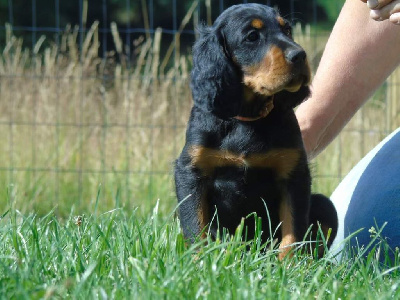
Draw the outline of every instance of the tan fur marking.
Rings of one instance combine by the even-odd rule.
[[[206,194],[203,194],[200,202],[200,206],[197,211],[197,216],[199,221],[199,225],[202,231],[201,236],[202,238],[206,238],[206,227],[209,223],[208,205],[207,201]]]
[[[234,153],[224,150],[213,149],[200,146],[194,146],[189,149],[189,154],[192,159],[192,165],[200,169],[205,176],[212,174],[215,168],[232,166],[240,168],[266,168],[275,170],[279,178],[287,178],[298,163],[300,158],[300,153],[298,149],[275,149],[271,150],[266,153],[256,153],[246,156]]]
[[[278,46],[272,46],[260,64],[245,68],[244,69],[244,84],[249,87],[255,92],[266,96],[270,96],[280,91],[290,81],[290,68],[286,61],[283,51]]]
[[[288,199],[284,197],[281,201],[279,215],[281,223],[282,221],[281,227],[282,239],[279,248],[280,252],[278,257],[281,261],[293,248],[293,246],[290,246],[296,242],[295,234],[294,236],[293,219],[291,209],[288,203]]]
[[[275,149],[263,154],[252,154],[247,160],[247,164],[249,167],[266,168],[275,170],[279,177],[284,179],[288,178],[293,169],[297,166],[300,158],[300,153],[298,149]]]
[[[285,21],[282,17],[278,16],[277,19],[277,20],[281,27],[285,26],[286,22]]]
[[[264,24],[262,20],[258,19],[253,19],[251,23],[251,25],[253,28],[260,29],[264,27]]]
[[[194,146],[189,150],[189,154],[192,159],[192,165],[202,170],[204,175],[210,175],[216,167],[235,166],[240,167],[244,165],[244,161],[243,157],[225,150],[213,149],[200,146]]]
[[[285,89],[295,93],[302,85],[308,85],[310,80],[311,75],[310,75],[308,63],[306,61],[305,73],[294,79],[291,71],[292,67],[287,61],[284,52],[277,46],[273,45],[267,53],[263,60],[259,64],[248,67],[244,67],[243,70],[244,74],[243,79],[244,84],[256,93],[267,96],[270,96]]]

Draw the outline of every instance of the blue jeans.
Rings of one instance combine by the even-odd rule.
[[[363,230],[350,240],[350,246],[367,246],[371,241],[370,227],[374,227],[378,231],[387,221],[387,224],[382,231],[381,236],[386,239],[389,246],[393,249],[400,246],[400,127],[368,153],[349,173],[339,185],[332,195],[331,198],[337,210],[339,219],[339,227],[337,236],[331,248],[334,251],[343,248],[342,240],[363,227]]]

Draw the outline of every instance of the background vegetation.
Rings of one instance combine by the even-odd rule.
[[[173,29],[173,12],[174,0],[105,0],[95,1],[83,0],[74,2],[68,1],[63,1],[45,0],[35,0],[28,4],[24,1],[18,0],[0,0],[0,18],[2,26],[5,22],[12,20],[15,25],[30,27],[33,25],[32,4],[35,3],[37,8],[36,27],[48,27],[57,23],[57,18],[56,11],[58,6],[60,22],[62,28],[69,24],[79,24],[82,13],[78,4],[81,2],[83,6],[87,5],[87,12],[84,19],[86,24],[91,24],[97,20],[104,22],[104,13],[103,11],[104,5],[107,9],[106,15],[108,23],[111,20],[117,23],[119,27],[128,27],[139,28],[143,27],[145,16],[143,13],[143,5],[147,6],[150,10],[148,12],[152,17],[154,28],[159,27],[169,29]],[[267,4],[274,6],[278,6],[282,14],[288,16],[295,15],[296,20],[305,23],[322,22],[328,22],[332,25],[335,20],[338,12],[345,0],[310,0],[306,1],[284,0],[257,0],[248,2]],[[245,2],[240,0],[212,0],[212,6],[213,20],[221,12],[219,11],[232,5]],[[181,21],[192,4],[194,0],[175,0],[176,6],[176,19]],[[206,11],[205,7],[198,7],[202,15]]]
[[[79,25],[83,31],[96,21],[99,21],[99,27],[107,37],[106,43],[102,40],[101,50],[114,48],[109,27],[111,21],[116,23],[121,30],[129,30],[129,34],[121,34],[121,39],[125,42],[136,39],[147,30],[153,30],[159,27],[165,30],[175,30],[178,24],[184,17],[194,1],[190,0],[105,0],[91,1],[87,0],[73,1],[47,0],[33,0],[28,2],[19,0],[0,0],[0,27],[7,22],[14,26],[14,30],[18,36],[24,36],[24,44],[31,47],[43,33],[48,39],[44,42],[56,40],[59,31],[63,31],[68,24]],[[310,0],[306,1],[288,0],[258,0],[249,2],[268,4],[279,7],[281,14],[296,23],[317,25],[331,28],[344,0]],[[195,12],[201,20],[208,21],[214,20],[222,10],[234,4],[243,3],[243,0],[202,0]],[[194,27],[193,23],[188,23],[181,39],[181,44],[185,49],[192,44]],[[0,48],[5,44],[5,31],[0,29]],[[166,35],[164,46],[171,42],[171,38]],[[207,9],[206,3],[210,4]]]
[[[169,55],[160,55],[162,33],[159,29],[153,37],[143,37],[135,42],[136,61],[130,61],[124,51],[117,27],[113,25],[113,39],[117,50],[102,58],[99,53],[100,42],[97,21],[84,36],[81,51],[78,40],[78,28],[67,28],[60,40],[60,45],[45,46],[39,41],[32,50],[23,47],[23,40],[14,36],[10,26],[7,30],[7,42],[0,61],[0,89],[1,93],[0,110],[0,131],[3,141],[0,145],[0,183],[0,192],[4,196],[12,184],[18,192],[16,200],[21,211],[35,211],[46,214],[51,208],[61,215],[68,215],[72,204],[79,211],[87,211],[100,189],[101,200],[99,208],[104,211],[113,206],[117,195],[125,208],[130,210],[137,206],[144,212],[149,210],[160,198],[162,210],[170,210],[175,203],[172,176],[172,163],[179,153],[182,146],[187,119],[192,102],[188,85],[191,57],[175,48],[179,43],[173,43]],[[397,102],[399,95],[399,71],[397,70],[349,124],[340,136],[311,166],[314,176],[314,189],[329,195],[342,178],[361,157],[387,134],[399,125],[399,108]],[[329,33],[321,31],[315,36],[310,26],[297,25],[294,30],[296,40],[305,47],[314,66],[317,64]],[[3,208],[8,206],[6,197],[1,197],[0,203]]]

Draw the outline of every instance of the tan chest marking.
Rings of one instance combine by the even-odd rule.
[[[191,158],[193,166],[201,170],[204,175],[211,175],[216,168],[225,167],[235,167],[247,169],[250,168],[273,169],[277,174],[279,178],[286,179],[297,165],[300,158],[300,153],[299,149],[284,148],[271,150],[265,153],[256,153],[247,155],[239,154],[224,150],[215,149],[199,146],[192,146],[189,150],[189,154]]]

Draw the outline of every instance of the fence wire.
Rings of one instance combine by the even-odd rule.
[[[191,60],[190,48],[196,37],[194,28],[201,22],[211,23],[219,13],[232,4],[254,2],[274,5],[286,3],[284,13],[295,25],[295,38],[305,47],[315,70],[329,34],[326,15],[321,14],[319,0],[257,1],[240,1],[126,0],[116,1],[102,0],[95,3],[83,0],[67,4],[58,0],[31,0],[30,5],[14,0],[8,0],[0,16],[0,48],[2,52],[0,64],[0,134],[3,138],[0,148],[0,178],[2,195],[9,195],[10,186],[19,190],[19,200],[25,209],[44,211],[54,208],[62,213],[73,203],[78,211],[101,199],[104,209],[114,207],[118,203],[129,207],[153,205],[158,198],[169,208],[175,201],[172,176],[172,164],[183,144],[186,125],[191,104],[191,96],[188,84]],[[328,194],[356,162],[389,132],[399,125],[399,109],[393,99],[399,96],[399,76],[397,71],[376,94],[367,106],[361,110],[340,136],[312,167],[317,189]],[[330,9],[338,13],[343,1],[335,0]],[[9,196],[0,201],[0,205],[8,207]]]

